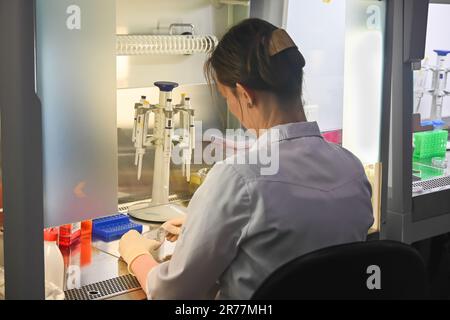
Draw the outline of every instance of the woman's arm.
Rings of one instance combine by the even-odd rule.
[[[244,237],[252,212],[249,207],[250,199],[246,182],[235,170],[232,166],[224,164],[218,164],[211,171],[205,181],[193,197],[189,205],[186,223],[182,230],[170,262],[161,264],[148,275],[148,290],[152,299],[179,300],[193,300],[214,299],[217,293],[217,283],[221,276],[234,260],[239,249],[240,240]]]
[[[158,265],[154,258],[150,254],[154,251],[162,244],[157,241],[145,238],[140,233],[135,230],[133,230],[126,233],[119,242],[119,251],[123,260],[127,263],[129,272],[136,276],[143,289],[147,292],[147,276],[152,269]]]
[[[151,255],[142,255],[135,259],[131,265],[131,269],[141,285],[141,286],[146,293],[148,292],[147,283],[147,279],[148,275],[152,269],[159,265],[158,264]]]

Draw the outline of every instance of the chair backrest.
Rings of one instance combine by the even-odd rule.
[[[284,299],[288,300],[303,299],[387,299],[428,299],[428,281],[424,262],[418,252],[412,247],[402,243],[389,241],[373,241],[347,244],[323,249],[300,257],[278,269],[266,280],[253,296],[252,300]]]

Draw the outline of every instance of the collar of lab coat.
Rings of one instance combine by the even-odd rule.
[[[291,140],[308,137],[318,137],[322,138],[322,136],[317,122],[299,122],[295,123],[291,123],[277,126],[267,130],[260,136],[256,142],[252,147],[252,149],[256,148],[260,148],[264,146],[268,146],[269,144],[281,142],[282,141]]]

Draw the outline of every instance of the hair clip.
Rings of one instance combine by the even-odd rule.
[[[269,48],[269,55],[272,57],[285,50],[293,47],[297,48],[297,46],[290,36],[289,35],[284,29],[277,29],[272,33]]]

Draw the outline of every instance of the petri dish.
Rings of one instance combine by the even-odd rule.
[[[160,245],[157,249],[152,252],[151,253],[153,257],[157,262],[161,263],[164,259],[163,254],[164,248],[164,244],[166,240],[166,231],[160,227],[161,228],[154,229],[146,232],[142,234],[145,238],[152,240],[159,241]]]
[[[154,229],[143,234],[144,237],[148,239],[159,241],[161,244],[159,248],[152,252],[152,255],[157,262],[162,263],[166,262],[170,260],[175,249],[175,243],[172,243],[166,240],[167,233],[165,229],[161,228]]]

